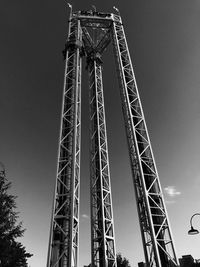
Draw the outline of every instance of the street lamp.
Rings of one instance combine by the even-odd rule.
[[[191,228],[188,232],[189,235],[194,235],[199,233],[199,231],[198,230],[193,228],[192,224],[192,220],[194,216],[199,215],[200,217],[200,213],[196,213],[193,215],[192,216],[190,220],[190,224]]]

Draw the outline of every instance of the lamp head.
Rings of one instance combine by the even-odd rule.
[[[191,228],[188,232],[189,235],[194,235],[199,233],[199,231],[198,230],[193,228],[193,226],[191,226]]]

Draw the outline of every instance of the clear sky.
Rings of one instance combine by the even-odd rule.
[[[20,218],[27,229],[21,242],[26,246],[28,252],[35,254],[30,261],[30,267],[45,267],[46,262],[51,211],[56,171],[57,150],[63,82],[64,64],[62,57],[62,52],[67,35],[69,10],[65,1],[40,0],[8,0],[1,3],[0,14],[0,120],[1,124],[0,139],[0,160],[6,165],[7,177],[13,183],[12,193],[18,196],[17,202]],[[200,235],[188,237],[189,221],[192,214],[200,211],[200,106],[200,0],[169,0],[165,1],[155,0],[135,0],[107,1],[103,0],[89,1],[70,0],[74,10],[88,10],[93,3],[101,12],[113,12],[113,4],[120,9],[130,50],[144,111],[162,186],[164,193],[178,257],[185,254],[191,254],[196,258],[200,258]],[[104,82],[112,189],[117,250],[130,260],[133,267],[137,267],[137,262],[144,260],[133,186],[130,169],[116,75],[111,47],[104,61]],[[88,113],[88,99],[87,74],[84,70],[82,97],[82,152],[81,185],[80,238],[80,267],[90,262],[89,182]],[[199,217],[194,219],[194,226],[200,229]]]

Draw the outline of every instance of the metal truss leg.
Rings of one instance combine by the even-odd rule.
[[[79,217],[79,208],[80,168],[80,148],[81,126],[80,122],[81,118],[81,67],[80,46],[77,44],[81,44],[81,33],[80,22],[76,20],[72,20],[69,26],[69,33],[66,52],[66,63],[64,84],[63,101],[61,123],[59,144],[58,159],[57,172],[54,202],[50,235],[49,249],[47,263],[47,267],[78,267],[78,249]]]
[[[133,178],[135,189],[138,212],[143,243],[146,261],[149,267],[161,267],[178,266],[178,261],[176,257],[171,231],[162,192],[156,167],[143,113],[132,65],[123,27],[120,21],[120,17],[116,15],[116,22],[113,23],[113,32],[114,50],[118,68],[118,74],[120,83],[122,104],[129,150]]]
[[[97,60],[91,60],[89,64],[89,75],[90,97],[90,115],[91,125],[90,129],[91,147],[90,155],[91,159],[90,165],[91,185],[91,242],[92,264],[93,267],[117,267],[116,262],[116,257],[114,233],[112,202],[109,165],[108,155],[107,140],[105,116],[104,105],[101,63]]]

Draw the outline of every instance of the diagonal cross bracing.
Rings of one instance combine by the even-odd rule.
[[[81,57],[86,56],[86,68],[89,74],[90,110],[90,174],[91,216],[91,267],[117,267],[111,188],[104,103],[102,72],[102,55],[109,44],[113,44],[117,70],[120,86],[120,91],[130,158],[141,232],[146,263],[148,267],[173,267],[178,266],[173,240],[159,179],[138,91],[122,22],[119,14],[104,13],[90,10],[73,12],[71,10],[70,14],[68,38],[63,53],[66,60],[59,144],[56,181],[47,263],[47,267],[78,267],[79,241],[79,222],[80,160],[81,118]]]
[[[113,25],[113,38],[114,48],[121,91],[122,104],[130,156],[134,184],[135,186],[136,198],[144,249],[146,260],[149,266],[156,267],[178,266],[178,261],[176,257],[171,231],[166,210],[164,203],[162,192],[156,167],[147,130],[145,120],[134,74],[128,48],[122,23],[116,21]]]
[[[91,182],[91,236],[92,266],[103,267],[116,267],[116,256],[114,234],[114,227],[112,206],[112,202],[110,182],[110,177],[108,155],[107,142],[105,118],[104,103],[103,94],[102,73],[101,64],[96,60],[91,60],[89,64],[89,73],[90,95],[90,115],[91,125],[90,129],[91,147],[90,153],[91,157],[90,168]]]
[[[57,173],[53,210],[52,217],[48,256],[47,267],[67,267],[71,266],[76,267],[78,266],[78,253],[79,203],[79,191],[80,155],[80,127],[81,111],[80,107],[81,103],[80,95],[81,83],[81,66],[80,47],[76,46],[77,41],[81,42],[82,34],[79,21],[74,21],[72,20],[69,26],[69,30],[68,41],[69,45],[66,54],[66,64],[64,81],[63,102],[61,120],[60,136],[58,156]]]

